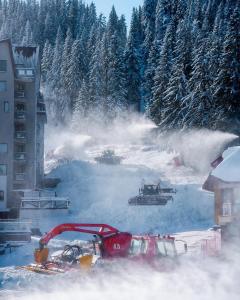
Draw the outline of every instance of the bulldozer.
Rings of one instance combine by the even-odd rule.
[[[133,206],[136,205],[165,205],[169,202],[167,201],[173,201],[173,196],[171,195],[176,193],[176,189],[170,188],[162,188],[159,183],[157,184],[143,184],[143,185],[139,190],[139,195],[131,198],[129,199],[128,203]]]
[[[123,157],[115,155],[115,154],[114,150],[104,150],[100,156],[94,158],[96,162],[103,164],[114,165],[120,164],[123,158]]]

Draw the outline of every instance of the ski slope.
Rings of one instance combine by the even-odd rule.
[[[55,215],[50,218],[40,218],[36,221],[43,233],[59,223],[70,222],[108,223],[120,229],[136,233],[170,233],[199,230],[206,230],[214,224],[213,215],[213,196],[201,190],[201,186],[209,170],[209,163],[227,143],[234,139],[234,136],[217,132],[191,132],[183,135],[175,133],[168,137],[159,135],[154,132],[154,126],[143,119],[139,119],[126,124],[120,121],[110,128],[90,128],[75,132],[64,129],[48,128],[46,143],[46,170],[50,177],[55,176],[61,178],[61,182],[56,189],[58,195],[70,197],[71,207],[70,213],[64,216]],[[211,279],[210,265],[214,262],[193,266],[189,265],[180,267],[174,274],[160,274],[147,270],[119,266],[119,270],[112,270],[110,274],[100,273],[93,276],[75,274],[61,275],[56,278],[48,278],[23,271],[16,270],[15,266],[31,263],[33,259],[33,252],[37,245],[37,239],[33,239],[31,243],[10,254],[0,257],[0,295],[7,299],[46,299],[97,299],[130,299],[137,294],[139,299],[153,299],[161,292],[162,298],[179,299],[180,290],[185,299],[212,299],[212,295],[217,295],[219,299],[225,299],[229,292],[225,288],[217,290],[215,284]],[[128,199],[137,194],[143,179],[148,183],[156,183],[160,180],[163,185],[172,187],[177,189],[177,193],[174,197],[174,201],[159,207],[128,207]],[[114,149],[116,154],[124,157],[123,164],[115,166],[97,164],[93,159],[107,149]],[[67,243],[72,240],[83,238],[78,233],[65,233],[50,242],[50,247],[58,247]],[[238,269],[229,273],[232,279],[228,286],[232,289],[231,299],[238,299],[233,274],[238,273]],[[178,155],[184,156],[185,165],[177,167],[173,164],[173,158]],[[218,269],[218,280],[223,282],[226,265],[220,265]],[[206,288],[206,293],[201,290],[203,283]]]

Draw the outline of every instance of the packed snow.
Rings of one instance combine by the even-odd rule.
[[[192,131],[187,133],[173,133],[167,137],[158,133],[151,122],[141,119],[130,122],[120,120],[110,127],[90,126],[87,131],[58,128],[48,128],[46,143],[46,169],[48,176],[61,178],[61,182],[55,190],[59,196],[68,196],[71,201],[70,213],[63,215],[52,215],[48,218],[40,216],[38,220],[31,220],[44,232],[58,224],[66,222],[102,222],[133,233],[172,233],[190,231],[192,236],[198,236],[214,225],[213,212],[213,196],[201,190],[201,186],[209,171],[209,164],[234,137],[225,133]],[[227,262],[217,265],[213,261],[194,264],[190,261],[171,274],[161,274],[147,268],[125,265],[119,265],[116,269],[100,272],[91,275],[75,273],[49,277],[15,269],[18,266],[33,263],[33,252],[38,244],[38,238],[33,238],[31,243],[13,252],[0,257],[0,295],[7,299],[59,299],[121,299],[130,299],[138,295],[139,299],[151,299],[159,296],[171,299],[212,299],[213,295],[224,300],[230,292],[231,299],[236,299],[240,288],[236,286],[236,274],[239,274],[239,268],[232,270],[228,275],[231,280],[224,281]],[[128,199],[137,194],[143,180],[147,183],[156,183],[160,181],[163,186],[176,188],[177,192],[173,201],[164,206],[142,207],[129,207]],[[121,165],[109,165],[97,164],[93,159],[107,149],[114,149],[116,154],[125,157]],[[76,233],[65,233],[50,242],[49,246],[56,249],[73,240],[83,239],[83,236]],[[182,157],[183,165],[175,166],[174,157]],[[213,276],[217,276],[219,285],[224,282],[224,287],[218,288]],[[185,238],[190,234],[182,233]],[[211,270],[211,265],[215,267],[215,271]]]

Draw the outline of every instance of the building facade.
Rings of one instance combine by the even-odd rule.
[[[221,160],[219,160],[219,164],[214,166],[214,168],[203,185],[203,189],[208,191],[214,193],[214,200],[215,222],[218,225],[223,229],[223,231],[233,235],[237,232],[237,235],[240,236],[240,174],[239,170],[240,164],[240,147],[239,146],[235,147],[232,147],[223,152],[223,156]]]
[[[18,209],[20,204],[16,193],[21,190],[32,190],[41,186],[44,174],[44,125],[46,122],[46,113],[44,101],[40,91],[40,68],[39,51],[38,47],[34,47],[12,46],[11,41],[8,39],[0,41],[0,213],[4,214]]]

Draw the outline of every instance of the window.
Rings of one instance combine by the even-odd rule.
[[[16,90],[19,91],[23,91],[25,87],[23,83],[17,83],[16,86]]]
[[[20,69],[19,71],[18,69],[18,74],[21,75],[25,75],[25,70],[24,69]]]
[[[165,244],[166,252],[168,256],[172,257],[176,256],[176,250],[174,244],[174,242],[170,242],[166,241]]]
[[[8,147],[7,149],[7,144],[5,143],[0,143],[0,153],[7,153]]]
[[[165,245],[163,240],[158,240],[157,242],[158,254],[161,256],[166,256],[167,254],[166,255],[166,250]]]
[[[4,101],[4,112],[7,113],[10,111],[9,104],[9,102],[8,101]]]
[[[24,112],[25,110],[25,105],[21,103],[22,104],[17,104],[16,107],[16,111],[19,112]]]
[[[6,176],[7,174],[7,165],[3,164],[0,164],[0,176]]]
[[[16,146],[16,152],[20,153],[24,153],[26,148],[25,149],[25,145],[24,144],[20,144]]]
[[[30,70],[26,70],[27,77],[28,76],[33,76],[33,70],[29,69]]]
[[[131,244],[129,251],[130,253],[128,254],[133,255],[138,255],[142,253],[144,253],[145,248],[145,244],[143,240],[140,240],[132,239]]]
[[[5,60],[0,60],[0,72],[6,72],[7,70],[7,61]]]
[[[0,81],[0,92],[5,92],[7,89],[7,85],[6,81]]]
[[[0,190],[0,201],[4,201],[4,191]]]

